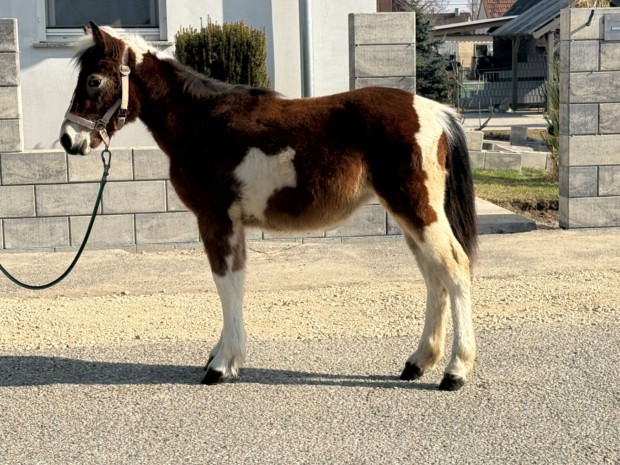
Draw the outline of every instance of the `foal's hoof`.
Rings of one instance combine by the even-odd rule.
[[[212,385],[220,383],[225,380],[224,374],[222,372],[211,369],[206,368],[206,373],[204,377],[201,382],[201,384]]]
[[[463,387],[465,383],[465,379],[449,374],[445,374],[439,386],[439,390],[446,391],[456,391]]]
[[[419,379],[425,372],[417,366],[408,362],[407,361],[405,367],[400,375],[400,379],[403,380],[410,381]]]
[[[209,358],[206,364],[203,369],[205,371],[207,371],[209,366],[209,365],[213,359],[215,357],[209,357]]]

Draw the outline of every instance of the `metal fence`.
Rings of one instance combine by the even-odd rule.
[[[512,69],[508,68],[491,68],[477,70],[479,78],[475,80],[460,81],[455,104],[462,109],[471,109],[495,107],[506,107],[512,103]],[[547,66],[546,57],[541,55],[529,55],[526,62],[520,62],[518,66],[518,102],[519,106],[538,107],[544,106],[545,98],[545,91],[544,86],[547,79]]]

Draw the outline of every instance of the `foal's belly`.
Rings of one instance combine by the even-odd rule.
[[[355,157],[334,158],[328,163],[323,160],[315,160],[313,164],[307,164],[299,161],[293,163],[297,155],[292,148],[287,148],[274,155],[268,155],[256,148],[251,148],[242,162],[234,171],[235,175],[241,186],[240,197],[234,210],[240,213],[244,224],[251,226],[274,230],[308,230],[332,227],[346,220],[356,208],[365,202],[373,195],[366,178],[366,169],[359,159]]]

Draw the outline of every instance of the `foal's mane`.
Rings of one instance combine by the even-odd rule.
[[[125,45],[142,53],[150,53],[160,61],[172,67],[172,73],[182,87],[184,93],[196,99],[225,94],[248,94],[252,96],[270,95],[279,96],[277,92],[268,89],[236,84],[231,84],[215,79],[209,78],[182,64],[168,54],[162,54],[149,46],[143,38],[133,35],[128,35],[121,38],[112,27],[102,26],[101,29],[119,41],[112,41],[107,45],[115,47],[111,54],[117,57],[121,57]],[[96,48],[91,34],[87,34],[78,40],[75,45],[77,51],[72,60],[75,66],[81,68],[93,54]]]
[[[253,96],[266,95],[279,95],[277,92],[267,89],[238,84],[231,84],[215,79],[207,77],[171,58],[162,60],[172,66],[178,79],[182,83],[184,92],[193,97],[198,98],[223,94],[241,94],[246,93]]]

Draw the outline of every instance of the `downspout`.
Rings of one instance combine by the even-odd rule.
[[[521,41],[521,37],[512,37],[512,110],[517,112],[518,106],[518,54]]]
[[[312,0],[299,0],[300,43],[301,51],[301,75],[302,97],[310,97],[314,95],[313,68],[312,23],[312,13],[311,15],[312,4]]]

